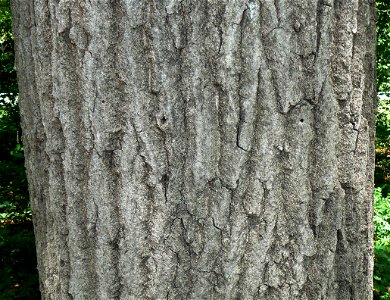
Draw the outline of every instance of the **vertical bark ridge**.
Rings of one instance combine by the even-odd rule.
[[[40,256],[39,263],[44,298],[83,299],[208,299],[326,299],[369,298],[372,267],[369,262],[372,254],[370,225],[372,176],[373,104],[374,92],[372,77],[373,4],[361,0],[335,1],[175,1],[36,1],[26,5],[21,0],[13,4],[24,13],[15,17],[16,38],[25,53],[34,53],[30,60],[18,54],[18,67],[33,66],[32,71],[19,72],[19,81],[25,82],[36,73],[38,78],[21,90],[21,103],[30,187]]]

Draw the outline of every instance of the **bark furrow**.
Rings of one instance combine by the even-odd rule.
[[[375,77],[374,64],[375,30],[373,1],[354,0],[338,1],[299,0],[289,1],[236,0],[232,1],[132,1],[14,0],[13,6],[20,98],[31,200],[34,217],[42,295],[45,299],[371,299],[372,257],[372,208]]]

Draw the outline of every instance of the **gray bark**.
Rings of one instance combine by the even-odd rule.
[[[37,245],[41,290],[44,299],[368,299],[372,296],[372,199],[374,154],[375,72],[375,12],[373,0],[231,0],[163,0],[159,1],[103,0],[13,0],[14,27],[24,142]]]

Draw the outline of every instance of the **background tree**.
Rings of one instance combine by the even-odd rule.
[[[14,1],[14,11],[23,127],[32,206],[34,214],[43,298],[193,298],[218,297],[222,298],[303,299],[368,299],[371,295],[371,204],[375,99],[374,52],[375,29],[373,3],[352,1],[316,2],[195,1],[123,2],[119,1],[79,2],[75,5],[67,1]]]

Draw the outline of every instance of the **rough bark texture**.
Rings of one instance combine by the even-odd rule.
[[[374,51],[375,45],[374,0],[163,0],[159,1],[105,0],[13,0],[13,6],[20,98],[31,200],[34,217],[42,295],[48,299],[370,299],[372,283],[372,206],[375,91]]]

